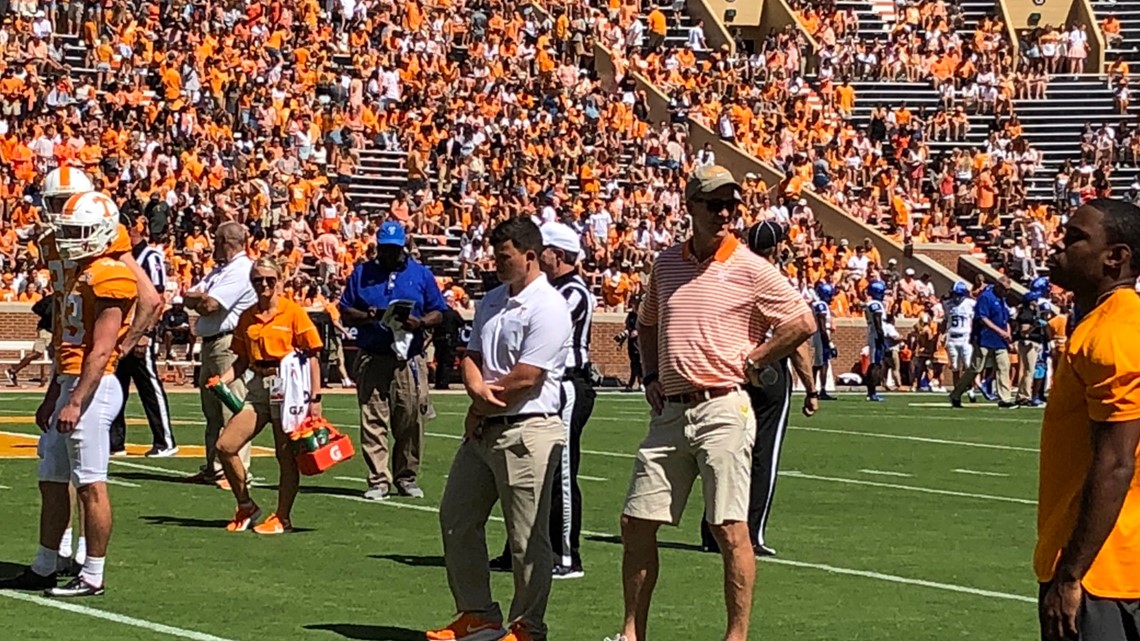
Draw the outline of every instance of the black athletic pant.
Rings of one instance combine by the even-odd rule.
[[[791,402],[792,380],[787,361],[785,360],[771,369],[777,373],[776,381],[759,388],[748,385],[747,390],[757,422],[757,431],[752,454],[752,469],[748,518],[750,535],[753,546],[765,544],[764,533],[767,525],[775,490],[780,455],[787,426]],[[715,550],[719,548],[706,521],[702,517],[701,530],[702,542],[705,547]]]
[[[123,406],[112,423],[110,430],[112,452],[125,450],[126,436],[125,407],[131,382],[135,384],[151,430],[153,446],[160,449],[168,449],[176,446],[171,427],[168,399],[156,367],[156,354],[159,346],[152,340],[146,348],[144,357],[139,358],[133,351],[121,357],[115,373],[123,389]]]
[[[1082,597],[1082,601],[1078,618],[1079,638],[1073,641],[1135,641],[1140,638],[1140,600],[1132,600],[1100,598],[1085,592]],[[1039,589],[1039,607],[1051,585],[1044,582]],[[1043,629],[1041,639],[1046,638]]]
[[[444,390],[449,389],[452,375],[455,355],[455,351],[450,342],[441,342],[435,344],[435,349],[436,365],[434,387],[438,390]]]
[[[566,397],[573,393],[573,403],[563,411],[563,421],[569,425],[568,443],[561,461],[555,473],[555,478],[561,481],[554,489],[551,511],[550,535],[556,563],[580,567],[580,536],[582,524],[582,496],[578,481],[581,456],[581,436],[594,408],[597,394],[584,374],[568,374],[562,383]]]
[[[582,522],[582,497],[577,478],[581,459],[581,436],[594,408],[597,393],[584,375],[575,375],[567,373],[562,382],[563,389],[562,396],[564,407],[562,414],[564,425],[569,424],[568,442],[554,476],[559,482],[553,486],[553,492],[549,532],[556,565],[581,566],[580,547],[580,538]],[[501,558],[511,559],[509,548],[506,542]],[[565,405],[572,393],[574,403]],[[569,467],[563,464],[568,461]]]

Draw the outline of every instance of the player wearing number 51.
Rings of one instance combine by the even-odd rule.
[[[307,416],[319,417],[321,409],[320,370],[309,359],[318,355],[323,346],[317,329],[303,307],[280,295],[281,268],[273,259],[266,257],[255,262],[249,277],[258,301],[242,313],[235,329],[231,348],[236,356],[233,365],[206,386],[227,385],[249,371],[254,375],[249,380],[243,408],[230,419],[217,442],[218,457],[238,505],[233,520],[226,526],[229,532],[238,532],[252,529],[259,534],[281,534],[292,530],[290,513],[299,488],[299,476],[288,433]],[[240,453],[266,425],[272,425],[277,459],[280,471],[277,510],[261,524],[254,526],[262,512],[250,496],[247,469],[242,463]]]

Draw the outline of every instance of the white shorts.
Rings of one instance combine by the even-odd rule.
[[[75,430],[67,434],[60,434],[56,428],[56,421],[60,411],[69,401],[72,391],[79,380],[79,376],[59,376],[60,395],[51,419],[51,426],[40,438],[38,448],[40,460],[38,476],[41,482],[70,483],[80,487],[107,480],[110,452],[110,425],[123,404],[123,394],[121,386],[114,375],[104,375],[87,406],[83,408],[80,418]]]
[[[948,343],[946,347],[949,357],[950,366],[952,371],[960,371],[970,366],[973,352],[972,344],[968,343]]]

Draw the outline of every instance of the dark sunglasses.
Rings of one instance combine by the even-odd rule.
[[[276,286],[278,279],[277,277],[254,277],[250,279],[253,286]]]
[[[701,200],[709,211],[716,212],[727,210],[731,212],[736,210],[737,201],[730,199],[710,199],[710,200]]]

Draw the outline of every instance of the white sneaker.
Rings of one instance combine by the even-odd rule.
[[[176,446],[171,448],[163,449],[155,447],[148,451],[145,456],[149,458],[163,458],[175,456],[179,452],[179,448]]]
[[[603,641],[627,641],[627,636],[620,634],[614,637],[606,637]]]

